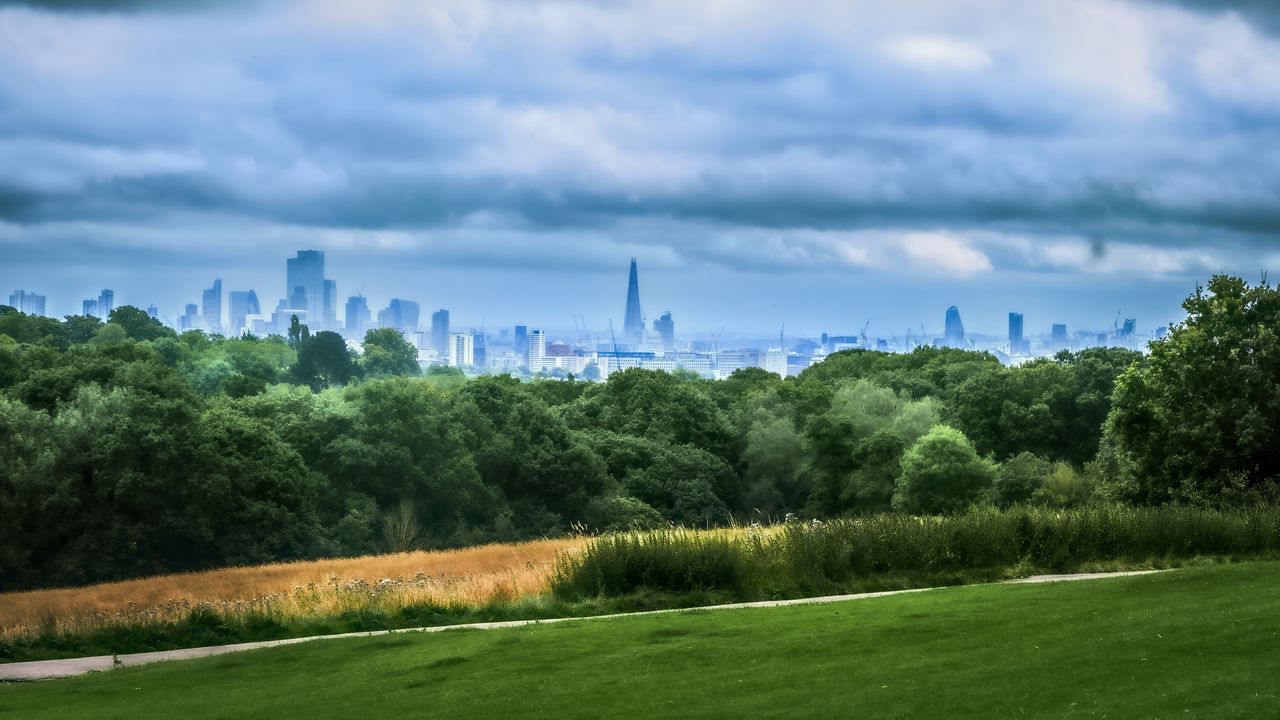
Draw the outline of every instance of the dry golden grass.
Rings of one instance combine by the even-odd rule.
[[[158,621],[181,618],[197,605],[226,614],[257,612],[287,616],[335,614],[347,610],[373,607],[391,608],[424,603],[451,606],[477,606],[493,601],[517,599],[544,593],[557,553],[575,551],[586,539],[574,538],[511,544],[496,544],[450,551],[415,552],[353,558],[286,563],[170,575],[84,587],[0,594],[0,636],[25,635],[43,630],[85,630],[117,622]]]

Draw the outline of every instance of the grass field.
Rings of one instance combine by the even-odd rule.
[[[384,610],[418,604],[475,606],[544,593],[557,554],[583,544],[582,539],[561,539],[512,544],[496,544],[450,551],[418,552],[278,564],[178,574],[91,586],[0,594],[0,638],[52,632],[86,632],[109,625],[180,620],[188,615],[192,607],[203,604],[216,613],[228,615],[263,612],[284,616],[334,616],[373,604]]]
[[[1159,575],[1044,586],[973,586],[833,605],[681,614],[591,621],[500,631],[467,631],[325,642],[125,670],[76,679],[0,687],[0,717],[46,718],[419,717],[479,718],[716,717],[985,717],[1238,718],[1275,717],[1280,707],[1280,563],[1258,562],[1187,569]]]

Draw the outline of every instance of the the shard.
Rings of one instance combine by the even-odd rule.
[[[638,285],[638,276],[636,259],[632,257],[630,267],[626,306],[623,329],[627,342],[634,345],[642,345],[644,333],[644,323],[641,309]]]

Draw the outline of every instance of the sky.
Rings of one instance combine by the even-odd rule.
[[[518,322],[571,329],[577,315],[596,333],[622,318],[629,259],[638,258],[645,315],[672,310],[680,333],[719,330],[806,333],[901,335],[908,327],[940,332],[947,305],[958,305],[970,331],[1003,333],[1011,309],[1025,313],[1028,333],[1046,332],[1052,322],[1106,330],[1121,313],[1147,330],[1182,318],[1181,301],[1216,272],[1255,278],[1280,266],[1280,15],[1269,3],[1032,0],[764,2],[758,0],[549,2],[517,0],[369,0],[13,3],[0,0],[0,301],[18,287],[46,294],[51,314],[67,314],[108,286],[121,304],[156,305],[170,318],[220,275],[227,290],[252,288],[271,308],[284,292],[284,260],[300,249],[323,249],[342,298],[362,291],[377,310],[393,295],[451,309],[456,326],[496,328]]]

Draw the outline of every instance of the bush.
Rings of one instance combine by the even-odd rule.
[[[901,462],[902,472],[897,482],[892,501],[894,509],[914,513],[941,513],[952,512],[968,506],[994,482],[995,472],[992,463],[979,457],[970,441],[959,431],[944,425],[937,425],[913,445],[904,455]]]
[[[702,532],[681,529],[607,536],[594,541],[578,554],[560,557],[551,584],[557,596],[568,600],[646,592],[720,592],[739,598],[799,596],[863,587],[868,579],[891,576],[922,581],[972,572],[990,576],[1027,568],[1058,573],[1101,564],[1148,567],[1203,556],[1256,557],[1280,551],[1280,506],[1268,505],[1227,511],[1177,506],[1153,508],[1094,506],[1068,510],[1019,507],[1006,511],[978,507],[957,515],[916,517],[894,514],[811,523],[792,522],[778,527]]]

